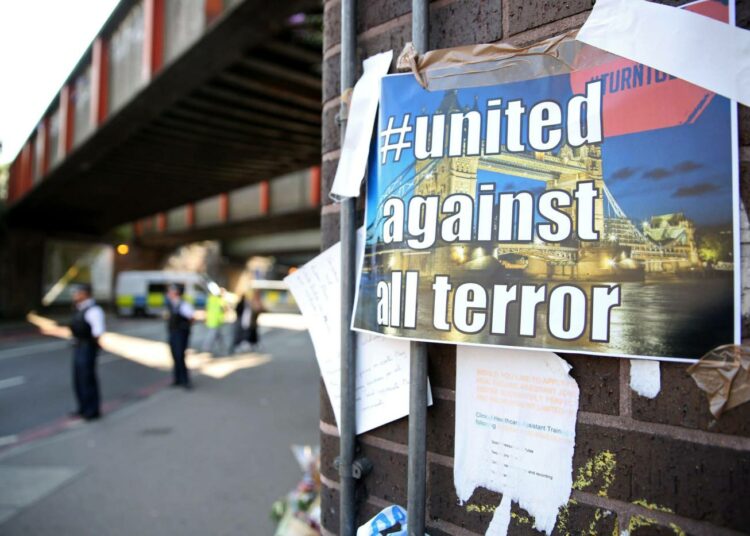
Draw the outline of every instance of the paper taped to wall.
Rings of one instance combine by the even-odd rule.
[[[641,396],[652,399],[656,397],[660,391],[660,362],[651,360],[632,359],[630,362],[630,388]]]
[[[363,63],[364,71],[362,76],[355,85],[350,103],[344,142],[331,191],[331,196],[348,197],[359,197],[360,186],[365,174],[379,100],[381,78],[388,73],[394,52],[390,50],[367,58]]]
[[[661,5],[643,0],[598,0],[590,16],[577,35],[578,40],[606,51],[641,63],[744,104],[750,106],[750,32],[722,22],[682,9]]]
[[[296,271],[285,279],[307,323],[322,377],[338,424],[340,411],[340,318],[340,275],[341,253],[340,243],[337,243]],[[367,334],[357,334],[356,359],[357,381],[356,410],[357,434],[362,433],[407,415],[409,411],[409,341],[393,339]],[[358,244],[362,244],[364,229],[358,231]],[[431,394],[428,387],[428,405],[432,404]],[[358,246],[358,257],[363,250]]]
[[[511,501],[515,501],[534,518],[534,528],[550,535],[555,526],[559,508],[569,501],[572,483],[572,460],[575,443],[575,430],[579,393],[575,380],[569,376],[570,365],[554,353],[459,346],[457,353],[454,482],[459,500],[467,501],[478,486],[504,494],[487,534],[506,535],[510,518]]]

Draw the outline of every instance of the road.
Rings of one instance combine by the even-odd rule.
[[[69,341],[32,335],[0,339],[0,533],[5,535],[170,534],[272,534],[273,526],[268,517],[271,503],[294,487],[302,475],[289,449],[292,444],[318,444],[318,372],[309,338],[305,331],[263,328],[260,351],[217,360],[196,352],[188,359],[194,371],[194,391],[166,388],[171,379],[161,320],[114,320],[99,366],[105,414],[103,420],[88,424],[65,417],[73,407]],[[197,325],[193,341],[201,341],[203,328]]]
[[[25,337],[15,337],[9,342],[0,340],[0,408],[5,408],[0,414],[0,446],[12,443],[12,437],[51,423],[76,409],[71,387],[72,375],[70,341],[30,334]],[[103,400],[110,405],[162,380],[165,376],[164,371],[148,367],[105,351],[99,358],[99,368]],[[164,339],[164,327],[162,322],[151,320],[117,321],[110,328],[118,332],[153,340]]]

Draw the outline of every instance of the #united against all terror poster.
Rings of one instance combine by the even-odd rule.
[[[734,105],[726,98],[643,65],[610,54],[595,62],[599,50],[573,41],[571,72],[491,85],[434,90],[423,89],[412,74],[390,75],[382,80],[380,108],[368,173],[366,212],[366,239],[353,328],[398,337],[456,343],[522,347],[625,356],[694,360],[716,346],[737,341],[737,305],[736,182],[732,146],[735,138]]]

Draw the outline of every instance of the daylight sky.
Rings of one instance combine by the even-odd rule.
[[[119,0],[0,0],[0,140],[2,147],[0,154],[0,165],[13,160],[24,142],[59,89]]]

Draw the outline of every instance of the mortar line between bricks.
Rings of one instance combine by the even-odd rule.
[[[340,54],[340,43],[335,43],[337,44],[333,44],[330,48],[323,52],[323,56],[322,58],[323,62],[327,61],[327,60],[336,55]]]
[[[444,455],[429,451],[428,450],[427,457],[429,462],[438,464],[449,468],[453,468],[454,464],[454,458],[449,456]]]
[[[437,398],[448,401],[455,401],[455,390],[439,387],[432,387],[432,392],[434,397]]]
[[[330,531],[324,527],[322,526],[320,527],[321,535],[324,536],[338,536],[338,534]]]
[[[590,14],[590,9],[583,12],[530,29],[509,36],[502,42],[518,45],[525,45],[551,36],[560,34],[575,28],[582,26]]]
[[[357,42],[358,44],[362,42],[378,36],[400,26],[402,26],[411,21],[412,15],[411,11],[394,18],[386,21],[380,24],[367,29],[357,36]],[[401,51],[394,51],[394,54],[397,58]]]
[[[743,533],[731,529],[718,526],[705,522],[683,517],[678,514],[651,509],[621,500],[608,498],[585,492],[573,490],[570,498],[588,505],[617,512],[618,518],[623,515],[627,518],[636,516],[651,519],[662,525],[667,526],[674,524],[686,532],[694,536],[742,536]]]
[[[340,490],[340,485],[339,483],[326,477],[322,472],[319,474],[321,482],[325,487],[338,491]]]
[[[743,451],[750,451],[750,438],[709,432],[693,429],[689,429],[671,425],[641,421],[630,418],[585,412],[580,411],[578,415],[578,423],[596,425],[620,430],[659,435],[683,441],[709,446],[720,447]]]
[[[442,8],[459,2],[462,0],[433,0],[430,5],[431,8]]]
[[[330,161],[339,159],[341,150],[339,149],[336,149],[323,153],[321,157],[322,161]]]
[[[408,455],[408,445],[403,444],[369,435],[370,434],[364,434],[359,437],[360,442],[371,446],[392,452],[404,455]]]
[[[392,506],[393,503],[379,497],[370,494],[366,500],[367,503],[376,508],[381,510],[387,507]]]
[[[625,359],[621,359],[619,365],[619,412],[621,416],[631,416],[631,412],[632,396],[629,382],[630,364],[629,360]]]
[[[335,215],[339,214],[340,210],[340,203],[331,202],[331,203],[324,205],[321,209],[321,215],[324,216]]]
[[[338,108],[340,105],[340,97],[341,96],[337,95],[333,97],[322,103],[322,110],[325,114],[330,108],[334,108],[334,107]]]
[[[334,437],[339,437],[339,433],[337,427],[321,420],[319,422],[319,428],[321,432],[327,435]]]

